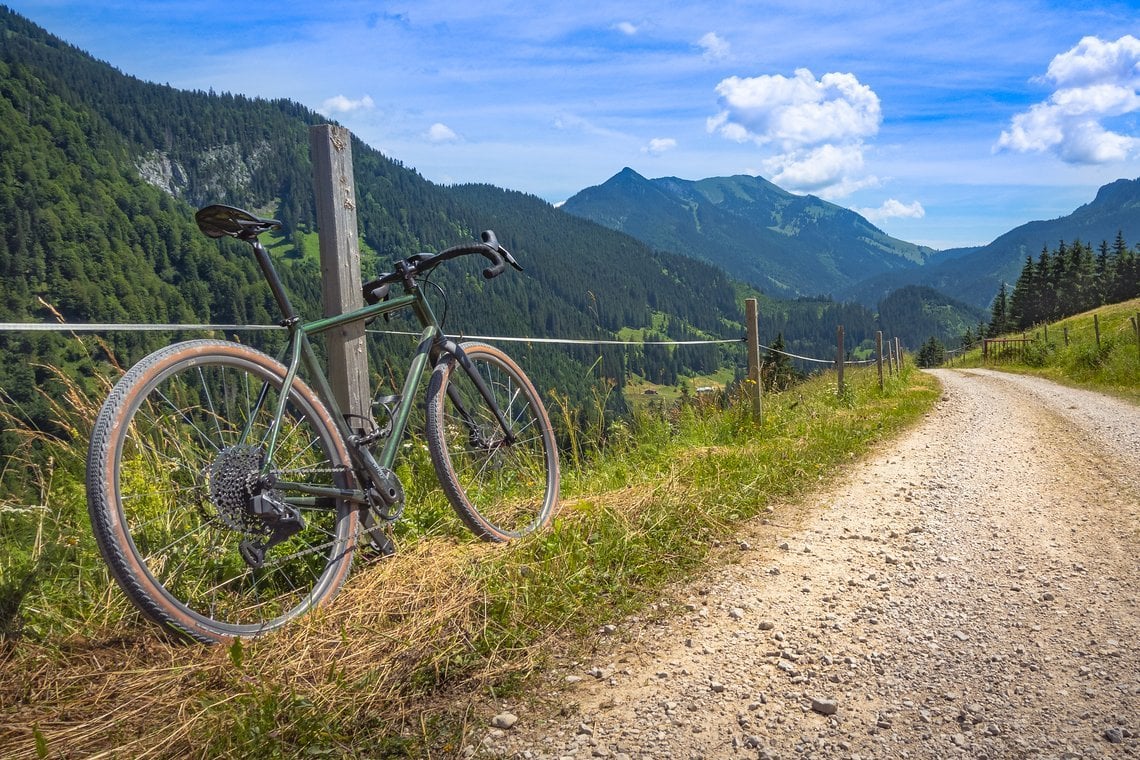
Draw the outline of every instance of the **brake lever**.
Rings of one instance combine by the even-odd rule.
[[[508,250],[499,243],[493,230],[486,230],[481,233],[482,242],[496,251],[509,264],[518,271],[523,271],[522,267]]]
[[[518,271],[523,271],[523,267],[519,264],[508,250],[501,246],[498,249],[500,253],[511,266]]]

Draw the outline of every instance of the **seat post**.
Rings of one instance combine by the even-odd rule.
[[[253,249],[258,264],[281,311],[286,324],[297,321],[297,314],[292,306],[284,287],[271,261],[269,253],[260,241],[255,238],[249,241]]]

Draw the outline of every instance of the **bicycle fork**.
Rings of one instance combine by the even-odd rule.
[[[450,338],[437,338],[434,350],[440,353],[446,353],[454,356],[469,377],[493,413],[504,435],[503,442],[509,445],[515,443],[517,439],[511,427],[482,375],[478,372],[462,347]],[[488,445],[487,441],[480,441],[479,428],[453,384],[448,384],[447,394],[467,428],[473,441],[481,445]]]

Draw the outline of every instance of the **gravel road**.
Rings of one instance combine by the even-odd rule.
[[[1140,756],[1140,407],[1035,379],[981,370],[937,371],[944,395],[920,426],[854,467],[845,482],[777,513],[781,522],[747,526],[724,564],[664,597],[656,612],[606,625],[586,657],[560,663],[529,698],[487,705],[461,754],[470,757],[535,758],[1109,758]]]

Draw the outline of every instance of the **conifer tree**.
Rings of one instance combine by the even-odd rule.
[[[1012,292],[1010,299],[1010,319],[1015,326],[1022,330],[1037,322],[1036,293],[1038,286],[1035,276],[1035,268],[1032,257],[1027,257],[1026,262]]]
[[[991,319],[987,335],[993,337],[1009,332],[1013,329],[1009,313],[1009,296],[1006,284],[1003,280],[998,294],[994,301],[991,311]]]
[[[794,384],[797,378],[797,374],[790,358],[787,354],[782,332],[777,334],[776,338],[768,349],[764,364],[763,382],[766,389],[773,390],[782,390]]]

